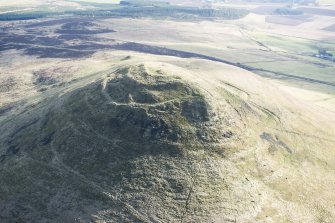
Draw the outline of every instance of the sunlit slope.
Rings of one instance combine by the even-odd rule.
[[[108,71],[72,83],[67,89],[54,90],[46,99],[3,121],[0,126],[0,177],[0,203],[1,217],[6,220],[70,222],[76,219],[80,222],[98,221],[115,222],[268,222],[333,222],[335,213],[333,188],[335,181],[335,169],[334,114],[303,104],[251,73],[234,67],[208,61],[139,55],[125,58]]]

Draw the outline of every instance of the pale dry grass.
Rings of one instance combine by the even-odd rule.
[[[292,90],[281,91],[278,85],[273,82],[267,81],[251,73],[232,66],[202,60],[184,59],[176,59],[172,57],[154,57],[141,54],[134,54],[128,63],[143,63],[148,67],[164,70],[168,74],[177,75],[201,88],[218,115],[227,115],[235,119],[239,117],[232,114],[220,114],[223,99],[219,89],[224,88],[240,96],[245,102],[256,105],[273,112],[279,117],[279,121],[270,120],[265,122],[259,121],[257,117],[250,114],[242,117],[248,127],[245,131],[246,137],[240,144],[236,143],[237,150],[227,151],[229,159],[235,163],[231,168],[237,167],[240,171],[236,177],[246,177],[252,181],[255,190],[261,192],[260,200],[254,208],[255,213],[247,212],[239,217],[239,221],[247,221],[253,218],[259,221],[273,222],[313,222],[322,217],[323,213],[328,213],[325,218],[329,220],[334,219],[335,209],[330,204],[335,198],[331,191],[335,182],[334,167],[335,143],[332,139],[335,135],[335,114],[311,103],[304,102],[293,96],[296,92]],[[283,151],[279,151],[271,155],[268,151],[268,144],[260,140],[259,135],[263,132],[268,132],[276,135],[293,149],[293,154],[288,154]],[[236,182],[235,190],[242,190],[243,186]],[[244,126],[239,126],[237,121],[235,128],[241,130]]]

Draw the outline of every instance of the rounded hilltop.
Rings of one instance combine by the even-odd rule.
[[[283,222],[314,221],[321,218],[328,220],[334,217],[334,209],[327,204],[334,199],[331,182],[335,182],[333,164],[328,155],[334,155],[334,143],[331,139],[332,132],[318,132],[316,136],[309,134],[319,128],[315,120],[299,114],[300,109],[309,109],[253,74],[230,66],[191,58],[188,67],[179,65],[183,62],[169,57],[158,57],[150,62],[135,55],[123,60],[107,72],[97,74],[89,79],[81,79],[68,85],[67,90],[55,91],[48,98],[16,115],[14,122],[3,121],[0,127],[0,174],[2,178],[0,184],[0,205],[1,215],[5,220],[71,222],[74,218],[81,222],[242,222],[250,220]],[[317,174],[330,182],[321,181],[312,174]],[[330,150],[323,153],[317,150],[320,146]],[[223,73],[212,72],[211,66]],[[201,62],[203,69],[194,69]],[[303,169],[308,169],[311,174],[307,175]],[[313,146],[317,140],[319,146]]]

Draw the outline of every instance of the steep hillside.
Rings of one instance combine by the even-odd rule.
[[[335,184],[335,147],[333,123],[325,120],[334,120],[333,113],[322,113],[297,101],[251,73],[217,63],[190,59],[188,64],[167,57],[156,61],[147,62],[144,57],[128,58],[103,74],[97,74],[87,79],[77,80],[64,89],[50,91],[49,96],[15,114],[10,115],[0,123],[0,217],[6,222],[212,222],[334,222],[335,208],[333,188]],[[193,67],[201,62],[202,71]],[[233,71],[229,76],[225,69]]]

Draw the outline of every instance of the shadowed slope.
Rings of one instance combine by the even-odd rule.
[[[41,221],[45,220],[68,221],[73,218],[86,219],[94,218],[92,214],[117,221],[143,221],[152,219],[179,220],[186,218],[188,210],[194,208],[202,215],[207,215],[205,209],[189,203],[196,177],[209,177],[214,179],[208,186],[208,199],[214,202],[217,195],[213,190],[224,182],[214,176],[220,173],[205,165],[211,165],[201,157],[214,151],[209,143],[226,136],[216,136],[213,131],[205,133],[207,127],[212,125],[210,121],[210,108],[200,91],[176,77],[168,77],[159,70],[149,73],[143,64],[121,68],[103,79],[62,96],[48,104],[38,106],[31,112],[41,115],[14,129],[3,143],[5,150],[1,151],[2,198],[0,204],[2,216],[7,220],[12,219],[28,221]],[[197,219],[197,215],[191,218]]]

